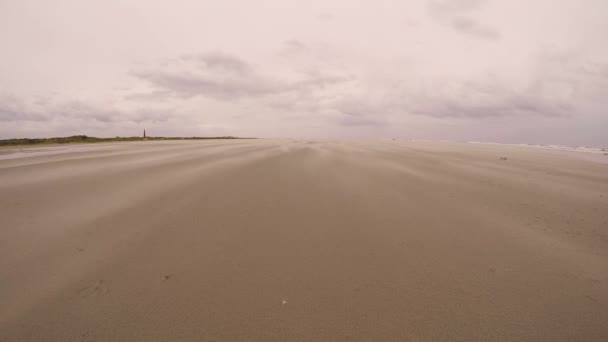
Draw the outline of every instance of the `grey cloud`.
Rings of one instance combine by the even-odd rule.
[[[451,14],[460,14],[464,12],[469,12],[476,9],[480,8],[485,1],[486,0],[429,0],[429,9],[432,13],[436,15]]]
[[[343,100],[336,104],[334,109],[341,114],[339,121],[340,124],[344,126],[383,126],[387,124],[384,116],[392,110],[390,103],[372,103],[364,99],[351,97]]]
[[[283,48],[288,51],[293,52],[300,52],[309,50],[309,49],[305,44],[300,41],[293,39],[286,41],[283,44]]]
[[[471,35],[486,39],[494,40],[500,38],[500,33],[496,30],[481,24],[469,17],[454,17],[451,23],[451,27],[460,32]]]
[[[486,2],[483,0],[430,0],[428,8],[432,17],[445,26],[452,28],[458,32],[479,38],[491,40],[499,39],[501,35],[499,31],[484,24],[474,19],[470,14],[479,8]]]
[[[601,80],[608,81],[608,63],[594,62],[590,62],[578,67],[578,71],[583,74],[592,78]]]
[[[250,65],[238,58],[218,52],[204,54],[182,56],[176,59],[167,60],[157,68],[144,70],[134,71],[131,74],[157,88],[155,92],[158,96],[163,92],[180,97],[190,97],[201,95],[222,99],[233,99],[248,96],[257,96],[280,91],[280,85],[274,81],[256,74]]]
[[[323,75],[319,76],[313,76],[307,79],[295,82],[290,85],[286,89],[296,90],[320,88],[323,88],[331,85],[344,83],[355,80],[353,76],[340,76]]]
[[[339,115],[339,124],[346,126],[377,125],[387,124],[390,118],[410,114],[438,118],[480,119],[502,117],[565,117],[577,115],[579,99],[575,99],[569,89],[577,89],[575,81],[555,71],[560,65],[550,70],[538,70],[526,87],[512,87],[503,81],[489,77],[484,79],[465,81],[439,81],[430,86],[415,86],[409,82],[402,80],[402,87],[395,88],[393,80],[386,84],[376,84],[372,89],[364,80],[338,73],[332,75],[329,71],[305,73],[302,80],[291,82],[280,81],[257,71],[249,64],[237,58],[221,54],[222,58],[211,59],[206,55],[178,59],[186,63],[182,69],[162,68],[136,73],[138,77],[156,87],[160,95],[169,93],[179,97],[203,96],[228,101],[246,97],[252,99],[262,99],[258,104],[283,111],[293,111],[319,114],[333,112]],[[605,66],[594,64],[578,74],[590,73],[603,76]],[[296,49],[306,48],[304,44],[297,41],[291,41],[285,44]],[[463,22],[463,29],[478,29],[473,23]],[[550,63],[546,61],[539,64],[546,65],[553,63],[572,63],[561,59]],[[459,8],[473,8],[470,1],[467,6],[463,5]],[[351,82],[353,86],[338,87]],[[566,69],[577,70],[575,65]]]
[[[384,126],[388,124],[385,121],[377,120],[373,118],[364,117],[348,116],[348,115],[340,118],[339,123],[344,126]]]
[[[25,102],[18,98],[14,96],[8,94],[0,95],[0,122],[25,121],[38,121],[48,119],[48,116],[38,112],[32,110],[27,107]]]
[[[131,74],[156,88],[154,94],[170,94],[177,97],[186,97],[203,96],[223,100],[235,100],[246,97],[252,98],[278,94],[295,91],[305,91],[317,88],[322,88],[332,84],[347,82],[350,78],[336,75],[307,75],[302,79],[290,82],[278,80],[271,76],[259,73],[249,64],[236,57],[218,53],[181,57],[177,61],[184,63],[167,63],[159,68],[135,71]],[[138,94],[138,98],[143,98],[145,94]]]
[[[575,115],[577,110],[573,99],[550,91],[552,83],[539,79],[524,89],[512,89],[496,80],[481,80],[483,81],[441,82],[442,86],[436,86],[397,89],[389,86],[376,86],[372,95],[365,91],[350,92],[346,91],[339,94],[335,97],[303,96],[285,99],[280,104],[280,108],[307,110],[312,113],[333,112],[339,114],[339,124],[345,126],[377,126],[389,124],[391,118],[413,115],[417,115],[441,119],[485,119],[503,117],[566,117]]]
[[[142,109],[131,111],[121,110],[100,106],[91,105],[82,101],[29,101],[14,96],[2,95],[0,98],[0,122],[27,122],[74,121],[87,121],[96,122],[104,124],[126,122],[133,122],[137,123],[148,122],[166,121],[171,114],[171,110],[165,109]]]
[[[133,122],[138,124],[145,123],[167,122],[174,113],[174,108],[143,108],[130,112],[127,116],[129,121]]]
[[[335,103],[335,110],[345,115],[352,117],[363,117],[367,116],[380,114],[387,111],[389,106],[389,102],[375,102],[369,99],[363,97],[351,95]]]
[[[105,123],[116,122],[121,120],[122,113],[116,110],[105,108],[96,108],[86,103],[79,101],[70,101],[54,105],[46,110],[54,115],[52,117],[59,118],[57,117],[72,119],[91,119],[96,121]]]
[[[18,102],[12,97],[6,95],[1,97],[0,98],[0,121],[12,121],[18,118],[23,111],[22,105]]]
[[[493,103],[468,103],[448,98],[428,97],[426,101],[415,100],[414,104],[406,107],[414,114],[429,116],[439,118],[446,118],[450,117],[459,118],[483,118],[509,116],[526,114],[530,114],[551,117],[562,117],[568,115],[571,108],[568,104],[551,104],[529,96],[523,96],[519,95],[503,99]]]
[[[138,92],[130,93],[122,97],[124,100],[133,101],[140,101],[144,102],[157,101],[164,101],[171,97],[171,92],[164,90],[154,90],[156,91],[144,92]]]
[[[569,98],[562,98],[557,95],[549,95],[543,94],[543,81],[539,81],[522,91],[513,90],[492,82],[484,83],[463,82],[456,87],[457,91],[448,93],[436,88],[430,89],[408,96],[404,106],[410,113],[439,118],[453,117],[458,118],[483,118],[509,116],[526,115],[553,117],[563,117],[571,115],[575,109]]]
[[[400,104],[401,94],[393,92],[392,88],[388,87],[383,90],[376,89],[372,92],[368,92],[364,89],[360,89],[355,93],[347,93],[341,98],[335,101],[327,103],[328,109],[339,114],[339,118],[338,123],[343,126],[364,126],[377,127],[389,125],[391,116],[403,114],[403,108]]]
[[[295,39],[290,39],[282,43],[278,52],[278,54],[291,63],[299,63],[322,64],[326,63],[327,55],[328,52],[327,47],[322,44],[314,44],[302,42],[301,40]]]
[[[333,14],[329,13],[320,13],[317,17],[319,21],[326,22],[327,22],[331,21],[335,19],[335,17]]]
[[[141,108],[134,110],[129,110],[110,108],[88,104],[80,101],[73,101],[71,102],[58,104],[56,107],[51,109],[54,117],[60,117],[78,119],[92,120],[103,123],[109,123],[132,122],[136,123],[149,122],[162,122],[168,120],[172,113],[172,109],[168,108]]]
[[[220,70],[242,74],[251,73],[252,69],[250,65],[239,58],[219,52],[210,52],[212,53],[184,55],[178,58],[183,61],[194,61],[200,64],[200,67],[204,69],[206,68]]]
[[[171,72],[156,70],[144,71],[134,72],[133,75],[141,79],[146,81],[160,89],[179,97],[191,97],[199,95],[203,95],[220,99],[235,99],[247,96],[256,96],[279,92],[281,89],[279,85],[270,80],[260,78],[257,76],[249,75],[246,77],[237,77],[226,75],[222,76],[211,73],[203,74],[192,72]],[[158,95],[163,92],[157,92]]]
[[[398,88],[385,87],[379,96],[366,96],[364,91],[356,94],[345,94],[337,101],[325,103],[325,109],[334,111],[343,115],[343,125],[378,125],[389,122],[391,118],[410,114],[442,119],[452,118],[457,119],[485,119],[501,117],[567,117],[575,115],[578,109],[573,99],[558,92],[552,92],[553,85],[550,81],[539,79],[533,82],[527,87],[523,89],[511,88],[497,80],[489,79],[475,81],[453,82],[445,81],[431,86],[414,88],[410,87]]]

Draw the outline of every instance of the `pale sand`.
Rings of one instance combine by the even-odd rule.
[[[446,143],[382,142],[317,142],[281,140],[236,140],[107,144],[91,149],[28,157],[0,160],[0,341],[239,341],[306,340],[421,341],[440,340],[608,341],[608,165],[574,153],[505,146]]]

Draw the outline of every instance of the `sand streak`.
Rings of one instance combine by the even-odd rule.
[[[325,142],[282,140],[117,143],[79,151],[0,160],[0,341],[77,341],[328,340],[402,341],[455,340],[608,341],[608,164],[581,158],[574,152],[548,151],[510,146],[400,142]]]

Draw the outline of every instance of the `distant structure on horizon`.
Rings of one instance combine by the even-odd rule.
[[[146,132],[146,131],[144,128],[143,134],[143,138],[144,140],[147,139]]]

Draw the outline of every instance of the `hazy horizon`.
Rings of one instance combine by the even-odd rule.
[[[270,138],[349,139],[419,139],[567,145],[608,146],[608,19],[608,2],[597,0],[526,1],[474,0],[365,1],[315,0],[304,3],[292,0],[238,1],[75,1],[61,0],[50,2],[5,0],[0,2],[0,38],[3,43],[3,55],[0,61],[0,139],[85,135],[101,137],[139,136],[145,128],[150,136],[236,136]]]

